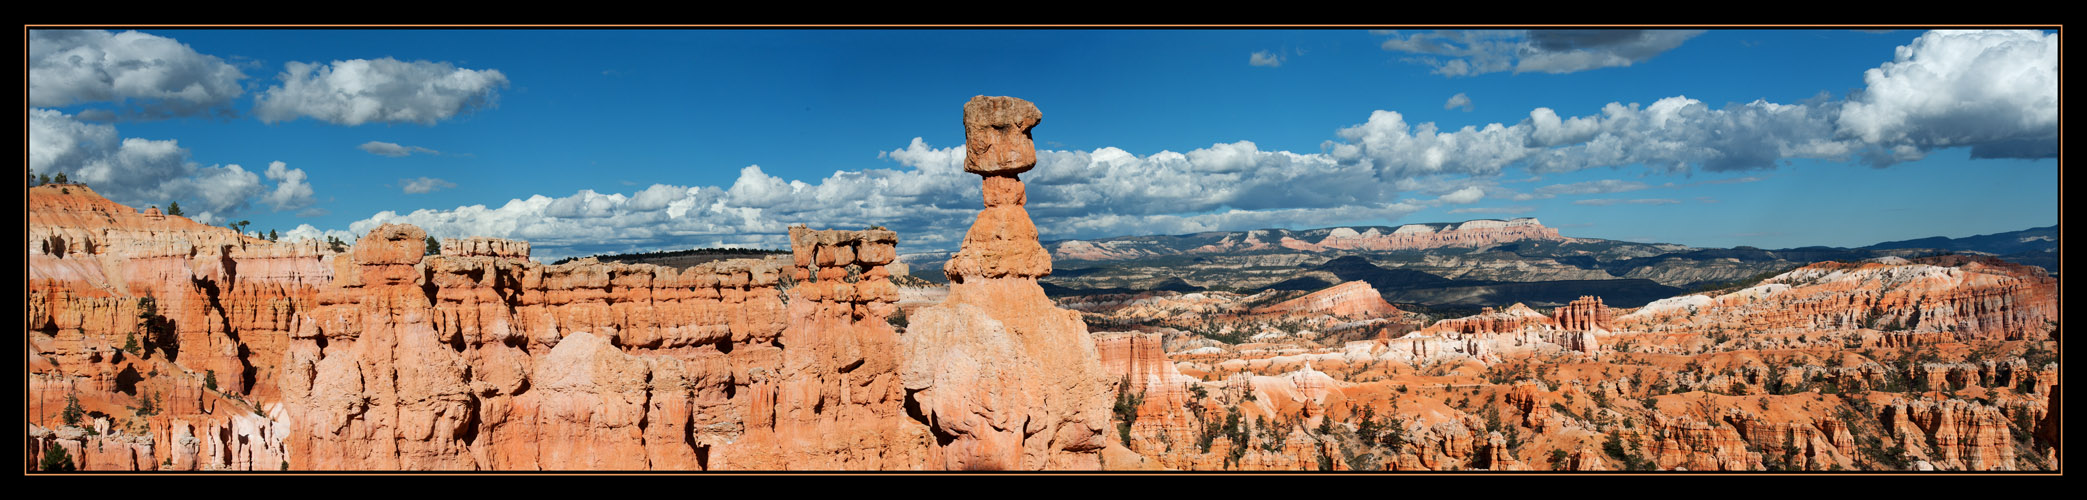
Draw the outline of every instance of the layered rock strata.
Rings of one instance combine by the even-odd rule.
[[[882,266],[889,262],[896,236],[888,231],[793,231],[796,258],[718,260],[683,270],[647,265],[603,264],[588,259],[552,267],[529,261],[524,243],[485,239],[447,242],[442,255],[420,257],[422,233],[412,226],[383,226],[359,241],[335,283],[293,339],[282,384],[293,425],[292,464],[314,469],[849,469],[922,467],[928,435],[904,417],[897,384],[896,334],[886,320],[897,294]]]
[[[1653,332],[1721,326],[1758,331],[1788,329],[1812,331],[1867,330],[1874,332],[1863,343],[1878,347],[1896,347],[1942,342],[2048,340],[2056,319],[2056,280],[2035,268],[1987,258],[1944,256],[1916,259],[1904,264],[1869,262],[1856,264],[1819,262],[1769,279],[1759,285],[1716,297],[1689,295],[1659,300],[1615,319],[1616,328]],[[1696,317],[1701,312],[1711,312],[1716,316]]]
[[[1403,315],[1401,311],[1384,300],[1379,292],[1367,283],[1360,281],[1350,281],[1300,297],[1255,310],[1256,313],[1296,313],[1319,314],[1343,317],[1389,317]]]
[[[383,226],[344,249],[309,241],[276,243],[108,202],[81,186],[32,188],[30,318],[33,447],[66,446],[90,469],[157,470],[279,469],[440,470],[719,469],[910,469],[935,467],[932,433],[905,414],[896,332],[888,320],[897,294],[885,268],[895,257],[896,235],[889,231],[793,231],[795,258],[727,260],[684,269],[581,261],[552,266],[530,261],[526,242],[484,238],[444,239],[437,255],[425,255],[426,234],[411,226]],[[109,428],[96,434],[57,422],[70,397]],[[127,447],[132,458],[116,460],[115,447]]]

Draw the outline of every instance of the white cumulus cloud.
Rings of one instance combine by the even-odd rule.
[[[1266,51],[1256,51],[1250,55],[1250,65],[1254,66],[1269,67],[1279,67],[1283,61],[1283,57],[1279,54]]]
[[[31,107],[62,107],[79,103],[114,102],[124,106],[129,116],[151,118],[213,114],[227,116],[234,114],[229,104],[243,93],[239,81],[246,76],[238,69],[214,56],[202,54],[173,39],[132,31],[116,33],[98,30],[29,30],[29,78]],[[115,118],[114,114],[106,110],[92,110],[94,118]]]
[[[399,144],[379,141],[369,141],[357,147],[366,152],[382,156],[395,157],[402,157],[414,154],[440,154],[437,150],[416,146],[404,146]]]
[[[2058,35],[2032,31],[1937,31],[1927,32],[1908,45],[1897,48],[1894,60],[1864,73],[1865,88],[1841,108],[1839,129],[1865,142],[1889,148],[1905,145],[1921,151],[1958,146],[1971,146],[1973,158],[2040,158],[2056,156]],[[1894,160],[1913,155],[1901,149],[1885,156]]]
[[[276,211],[296,210],[310,205],[315,202],[311,185],[307,181],[307,174],[301,169],[289,169],[283,161],[273,161],[264,173],[269,180],[277,182],[277,187],[261,198]]]
[[[413,179],[400,179],[400,185],[403,192],[410,194],[421,194],[455,187],[456,184],[442,179],[426,177],[420,177]]]
[[[175,141],[120,137],[114,125],[84,123],[62,112],[45,109],[30,110],[30,167],[39,174],[65,173],[70,180],[85,183],[112,200],[132,206],[162,206],[179,201],[200,220],[211,221],[240,214],[257,200],[276,210],[293,210],[313,204],[313,190],[304,171],[274,161],[262,174],[275,183],[272,187],[261,181],[263,177],[236,164],[203,166],[190,162],[190,152]]]
[[[377,60],[357,59],[321,64],[290,61],[279,76],[282,84],[271,87],[257,97],[253,112],[264,122],[271,123],[309,117],[335,124],[352,126],[372,122],[414,123],[431,125],[464,112],[492,106],[497,97],[497,89],[509,85],[506,76],[498,70],[478,70],[457,68],[448,62],[407,61],[386,58]]]
[[[325,242],[329,236],[352,245],[360,235],[348,231],[336,230],[321,230],[309,224],[301,224],[279,236],[279,241],[291,241],[301,239],[310,239]]]
[[[1489,124],[1483,128],[1469,126],[1453,131],[1441,131],[1433,121],[1410,126],[1399,112],[1379,110],[1372,113],[1368,121],[1362,124],[1341,129],[1337,133],[1346,143],[1327,143],[1333,158],[1346,162],[1364,162],[1372,164],[1388,177],[1403,177],[1438,174],[1492,175],[1499,172],[1502,168],[1527,156],[1533,150],[1527,143],[1527,125],[1506,126],[1498,123]]]
[[[1485,194],[1483,190],[1475,186],[1464,188],[1439,197],[1438,200],[1442,202],[1454,204],[1468,204],[1478,201],[1483,198]]]
[[[1453,109],[1462,108],[1463,111],[1471,111],[1474,107],[1471,99],[1464,93],[1461,92],[1454,95],[1445,102],[1444,109]]]

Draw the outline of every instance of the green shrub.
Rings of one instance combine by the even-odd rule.
[[[893,327],[899,329],[905,329],[909,324],[909,320],[905,313],[904,309],[894,309],[893,314],[887,318],[887,323]]]
[[[137,410],[138,415],[145,416],[155,415],[159,413],[159,407],[158,398],[156,394],[148,390],[145,398],[141,398],[141,407]]]
[[[1654,470],[1654,465],[1641,457],[1633,451],[1626,449],[1618,434],[1608,434],[1602,448],[1604,453],[1613,459],[1617,465],[1618,470],[1637,471]]]

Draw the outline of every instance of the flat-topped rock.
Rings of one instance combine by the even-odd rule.
[[[1041,113],[1032,103],[1018,98],[995,96],[975,96],[964,106],[964,121],[966,145],[965,171],[982,175],[1013,175],[1025,172],[1034,167],[1036,158],[1030,130],[1040,122]]]

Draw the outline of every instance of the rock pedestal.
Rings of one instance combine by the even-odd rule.
[[[1109,384],[1079,313],[1055,307],[1035,279],[1051,274],[1050,258],[1038,242],[1037,230],[1025,210],[1026,194],[1017,175],[1035,167],[1035,151],[1029,132],[1042,117],[1032,104],[1016,98],[979,96],[965,105],[966,171],[982,175],[986,205],[945,270],[953,285],[945,303],[918,310],[902,343],[907,359],[901,378],[917,416],[939,436],[940,466],[950,469],[1092,469],[1100,467],[1100,452],[1108,443]]]

